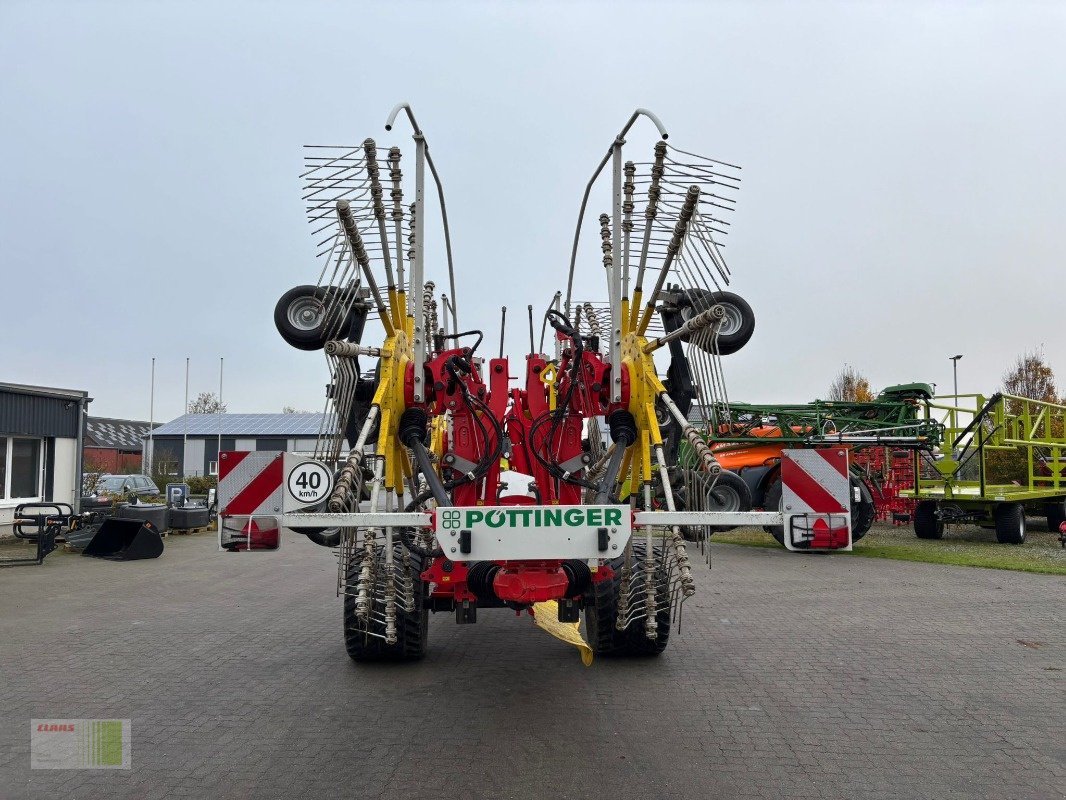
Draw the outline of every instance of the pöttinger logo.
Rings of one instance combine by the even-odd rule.
[[[31,769],[131,769],[131,749],[130,720],[68,719],[32,719],[31,724]]]
[[[444,529],[457,529],[461,527],[462,512],[458,510],[444,510],[442,518]]]

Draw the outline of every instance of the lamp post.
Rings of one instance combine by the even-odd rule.
[[[948,358],[953,362],[954,392],[957,403],[958,392],[957,369],[957,361],[963,357],[961,353]]]

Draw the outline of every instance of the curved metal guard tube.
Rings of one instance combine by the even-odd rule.
[[[452,252],[450,232],[442,184],[432,158],[428,150],[428,144],[413,114],[410,104],[405,101],[397,104],[389,114],[385,127],[385,131],[391,131],[396,117],[401,110],[405,111],[413,128],[415,139],[422,139],[425,158],[436,186],[441,210],[449,277],[449,287],[451,295],[451,309],[455,329],[459,330],[456,307],[457,306],[454,267]]]
[[[667,131],[657,116],[652,112],[643,108],[637,108],[618,135],[597,167],[587,185],[584,193],[579,211],[579,216],[575,233],[569,270],[564,313],[569,317],[572,295],[573,279],[578,245],[585,212],[592,187],[614,152],[615,147],[623,143],[625,135],[640,116],[645,116],[656,126],[661,139],[665,140],[669,137]],[[401,107],[407,104],[402,104],[395,109],[390,117],[390,122]]]

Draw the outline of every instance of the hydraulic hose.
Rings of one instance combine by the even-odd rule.
[[[597,494],[597,503],[602,504],[609,502],[610,492],[613,488],[617,480],[618,474],[626,449],[636,441],[637,434],[636,423],[631,413],[625,410],[618,410],[611,414],[608,420],[611,436],[615,444],[615,449],[609,461],[604,475],[600,482]]]

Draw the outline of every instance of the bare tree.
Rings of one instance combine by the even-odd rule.
[[[1003,393],[1048,402],[1056,402],[1058,397],[1052,368],[1046,362],[1041,351],[1027,351],[1018,356],[1013,365],[1003,374]]]
[[[309,413],[309,412],[295,408],[294,406],[288,405],[284,405],[281,413],[286,414]]]
[[[874,396],[868,379],[849,365],[845,364],[833,381],[830,386],[827,400],[835,401],[862,402],[868,402],[873,400]]]
[[[1047,364],[1041,351],[1027,351],[1018,356],[1002,377],[1002,393],[1045,402],[1058,402],[1056,385],[1052,368]],[[1012,449],[998,448],[987,452],[985,459],[987,474],[990,480],[999,483],[1015,483],[1022,484],[1028,481],[1028,453],[1024,448],[1019,447]],[[1062,420],[1051,414],[1049,418],[1050,432],[1055,436],[1062,436]],[[1007,413],[1016,414],[1022,411],[1021,401],[1007,399],[1005,403]],[[985,427],[990,433],[993,426],[993,420],[986,418]]]
[[[209,414],[224,413],[228,410],[225,403],[221,402],[213,392],[201,392],[193,401],[189,403],[188,413],[193,414]]]

